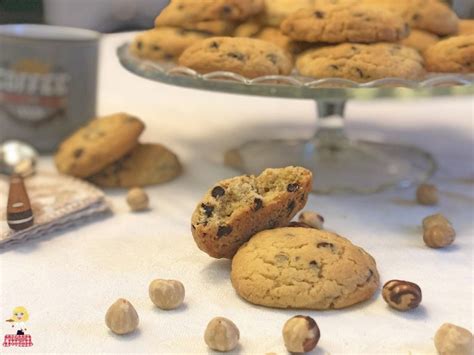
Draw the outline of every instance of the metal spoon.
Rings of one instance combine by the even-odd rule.
[[[10,182],[7,209],[7,223],[12,230],[22,230],[32,226],[34,222],[34,218],[30,202],[24,183],[23,178],[31,175],[35,172],[35,167],[38,154],[33,147],[18,141],[8,141],[0,145],[0,172],[10,176]]]

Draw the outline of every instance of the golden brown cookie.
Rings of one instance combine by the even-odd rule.
[[[137,144],[138,138],[143,131],[145,127],[144,123],[137,118],[124,113],[119,113],[93,120],[87,125],[75,132],[61,144],[55,156],[55,163],[58,170],[61,173],[81,178],[86,178],[98,172],[111,163],[119,159],[132,150]]]
[[[398,15],[388,10],[376,8],[373,6],[361,4],[357,1],[350,1],[346,2],[338,1],[334,2],[329,1],[318,3],[311,9],[302,9],[290,15],[281,25],[282,32],[291,38],[298,41],[313,42],[340,43],[347,42],[370,43],[383,41],[388,42],[393,42],[398,41],[408,36],[409,32],[409,28],[405,21]]]
[[[419,53],[414,49],[402,46],[398,44],[381,43],[377,44],[342,44],[334,46],[326,46],[309,50],[300,55],[297,60],[296,65],[298,70],[301,75],[316,78],[326,78],[331,77],[347,79],[358,82],[366,82],[389,77],[394,77],[415,80],[422,78],[424,74],[423,60]]]
[[[183,24],[200,22],[205,21],[219,20],[230,21],[242,21],[261,12],[264,8],[264,4],[263,0],[177,0],[171,0],[169,5],[160,13],[155,22],[155,26],[171,26],[182,27]]]
[[[418,30],[413,29],[408,37],[399,42],[401,44],[405,46],[413,48],[417,50],[421,53],[429,47],[435,44],[439,41],[439,37],[429,32]]]
[[[472,18],[471,20],[467,19],[464,19],[459,21],[459,26],[458,35],[469,35],[474,34],[474,21]]]
[[[228,71],[236,73],[248,78],[253,78],[266,75],[288,75],[292,69],[292,63],[290,58],[284,50],[274,44],[260,40],[248,38],[214,37],[199,42],[185,50],[179,59],[179,64],[193,69],[201,73],[207,73],[217,71]]]
[[[280,47],[292,55],[296,55],[311,47],[312,45],[311,43],[295,41],[290,38],[282,33],[280,29],[272,27],[264,27],[259,33],[255,35],[255,38],[270,42]]]
[[[133,150],[117,161],[106,167],[98,173],[90,177],[90,181],[99,186],[104,187],[121,187],[125,188],[138,187],[160,184],[171,180],[180,175],[182,168],[178,158],[174,153],[162,145],[158,144],[138,144]]]
[[[137,35],[130,47],[131,52],[136,56],[144,59],[153,60],[158,60],[165,59],[169,60],[178,58],[185,49],[198,41],[209,37],[210,35],[202,32],[192,31],[179,28],[167,27],[161,27],[146,31]]]
[[[455,34],[458,30],[458,18],[454,11],[446,4],[440,0],[361,0],[362,3],[374,5],[378,9],[384,8],[398,14],[413,28],[427,31],[442,36]]]
[[[453,37],[443,40],[428,48],[424,53],[427,70],[431,72],[460,73],[474,73],[474,35],[466,35]]]
[[[231,258],[242,244],[248,241],[250,237],[259,231],[288,225],[297,212],[303,208],[312,189],[312,175],[310,171],[300,167],[289,167],[278,169],[267,169],[258,177],[246,175],[221,181],[214,185],[205,195],[196,208],[192,216],[192,233],[195,241],[199,248],[211,256],[217,258]]]
[[[374,259],[361,248],[354,245],[347,239],[332,233],[315,229],[314,228],[282,228],[262,231],[254,236],[238,250],[232,261],[231,281],[239,296],[252,303],[268,307],[279,308],[312,309],[322,310],[344,308],[370,299],[379,287],[379,276]]]

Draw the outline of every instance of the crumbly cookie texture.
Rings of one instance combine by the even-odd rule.
[[[396,77],[415,80],[421,78],[424,74],[423,59],[418,52],[414,49],[397,44],[382,43],[369,45],[361,44],[342,44],[335,46],[326,46],[309,50],[300,55],[296,62],[296,67],[301,75],[317,78],[335,77],[347,79],[359,82],[365,82],[388,77]]]
[[[239,249],[232,262],[231,281],[239,296],[252,303],[264,306],[278,308],[316,309],[320,310],[344,308],[371,298],[379,286],[379,276],[374,259],[361,248],[354,245],[348,240],[335,234],[315,229],[298,227],[266,230],[257,234]]]
[[[464,19],[459,21],[459,26],[458,35],[469,35],[474,34],[474,19],[468,20],[470,19]]]
[[[436,35],[426,31],[418,30],[413,29],[408,37],[400,41],[399,43],[405,46],[413,48],[417,50],[421,53],[425,51],[429,47],[435,44],[439,41],[439,37]]]
[[[182,168],[177,155],[162,145],[158,144],[138,144],[132,151],[88,179],[95,184],[102,187],[119,187],[128,188],[132,187],[154,185],[166,182],[175,178],[181,174]]]
[[[338,1],[331,2],[316,3],[318,4],[310,9],[302,9],[290,15],[281,25],[282,32],[291,38],[298,41],[315,42],[338,43],[348,42],[369,43],[385,41],[386,42],[393,42],[398,41],[408,36],[409,32],[409,27],[402,17],[390,11],[372,6],[350,1],[346,2]]]
[[[288,167],[279,169],[268,169],[258,176],[241,176],[221,181],[214,185],[205,195],[196,208],[192,216],[192,233],[195,241],[199,248],[214,258],[232,258],[240,246],[249,240],[251,236],[262,230],[286,226],[296,214],[300,210],[305,206],[309,194],[312,189],[312,175],[310,171],[300,167]]]
[[[262,23],[266,25],[275,27],[279,27],[282,22],[290,15],[298,10],[306,8],[312,8],[317,0],[265,0],[265,9],[261,17]]]
[[[93,120],[87,125],[75,132],[61,144],[54,158],[57,169],[61,173],[81,178],[86,178],[98,172],[113,162],[119,159],[129,152],[137,145],[138,138],[143,131],[145,127],[144,123],[137,118],[124,113],[119,113],[99,118]]]
[[[240,20],[244,20],[263,11],[264,7],[264,0],[175,0],[171,0],[170,4],[159,14],[155,21],[155,26],[176,26],[180,27],[184,24],[204,21],[221,20],[231,21]]]
[[[199,42],[185,50],[179,59],[179,63],[184,66],[189,67],[201,73],[207,73],[215,71],[229,71],[251,78],[267,75],[289,75],[292,69],[292,62],[288,54],[279,47],[271,43],[265,41],[249,38],[214,37]]]
[[[362,3],[369,4],[379,8],[384,8],[398,14],[413,28],[427,31],[442,36],[455,34],[458,30],[458,18],[454,11],[451,10],[450,7],[440,0],[361,0]]]
[[[185,49],[197,41],[202,40],[209,37],[210,35],[202,32],[187,30],[179,28],[167,27],[162,27],[143,32],[137,35],[130,47],[131,52],[136,56],[144,59],[153,60],[158,60],[165,59],[169,60],[178,58]]]
[[[428,48],[424,53],[427,70],[431,72],[462,73],[474,73],[474,35],[467,35],[453,37],[443,40]]]

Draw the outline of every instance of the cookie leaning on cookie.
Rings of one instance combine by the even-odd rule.
[[[374,259],[361,248],[354,245],[348,240],[335,234],[310,228],[300,228],[296,227],[266,230],[257,234],[239,249],[232,261],[231,281],[238,294],[249,302],[259,305],[277,308],[316,309],[321,310],[343,308],[370,299],[379,286],[379,276]]]
[[[258,176],[241,176],[221,181],[212,187],[205,195],[196,208],[192,216],[192,233],[195,241],[199,248],[211,256],[217,258],[232,258],[240,246],[246,242],[256,233],[266,229],[286,226],[296,214],[300,210],[305,206],[309,194],[312,189],[312,175],[310,171],[300,167],[289,167],[278,169],[268,169]]]
[[[179,64],[193,69],[201,73],[207,73],[215,71],[228,71],[236,73],[248,78],[253,78],[266,75],[289,75],[292,69],[292,62],[288,54],[281,48],[271,43],[265,41],[249,38],[214,37],[201,41],[187,48],[179,58]]]
[[[424,52],[425,61],[427,70],[431,72],[462,73],[474,73],[474,34],[472,35],[458,36],[445,39],[430,47]]]
[[[124,113],[118,113],[93,120],[87,125],[78,130],[65,140],[60,146],[54,158],[57,169],[61,173],[81,178],[88,177],[98,172],[113,162],[119,159],[134,148],[138,144],[138,139],[145,127],[144,123],[137,118]]]
[[[317,5],[310,9],[301,9],[290,15],[281,25],[282,32],[291,38],[298,41],[315,42],[338,43],[348,42],[369,43],[384,41],[389,42],[394,42],[402,39],[408,36],[409,32],[409,28],[406,22],[398,15],[388,10],[380,9],[370,5],[361,4],[357,1],[351,1],[325,1],[317,2]]]

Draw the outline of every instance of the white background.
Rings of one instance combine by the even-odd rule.
[[[101,115],[123,110],[140,116],[148,125],[142,141],[165,143],[178,153],[186,167],[184,175],[172,183],[148,189],[153,209],[149,213],[133,214],[128,212],[123,191],[108,192],[114,207],[114,216],[80,228],[46,238],[0,253],[0,315],[2,336],[9,330],[9,324],[4,321],[15,306],[24,305],[30,312],[29,331],[33,338],[33,348],[2,348],[0,352],[63,352],[208,353],[202,337],[207,323],[214,316],[224,316],[233,320],[241,330],[241,353],[285,352],[280,329],[289,317],[301,313],[310,315],[318,322],[322,335],[317,354],[434,354],[433,335],[442,323],[449,321],[473,330],[474,144],[474,115],[473,98],[454,98],[404,102],[378,102],[350,103],[348,107],[348,131],[351,136],[417,145],[433,152],[441,167],[433,181],[441,187],[441,203],[437,208],[411,205],[414,189],[387,192],[368,196],[311,196],[307,208],[320,212],[327,219],[326,227],[347,237],[375,256],[383,283],[393,278],[410,280],[419,284],[423,292],[423,305],[413,312],[401,313],[388,309],[379,292],[371,301],[345,310],[318,312],[272,310],[253,306],[238,298],[229,281],[230,262],[211,259],[194,245],[190,231],[190,216],[200,197],[217,180],[233,176],[236,172],[222,166],[222,152],[252,138],[279,137],[309,137],[315,126],[315,110],[312,101],[286,100],[228,95],[190,90],[158,84],[138,78],[121,68],[115,56],[115,48],[129,35],[113,35],[105,38],[101,62],[99,109]],[[452,220],[458,233],[455,245],[444,250],[432,250],[423,245],[420,226],[422,218],[440,210]],[[186,305],[179,310],[166,312],[155,309],[148,297],[148,283],[156,278],[180,279],[186,286]],[[133,303],[140,317],[140,330],[131,336],[117,337],[110,333],[103,322],[107,307],[120,297],[127,298]],[[52,170],[51,158],[41,160],[40,169]]]

